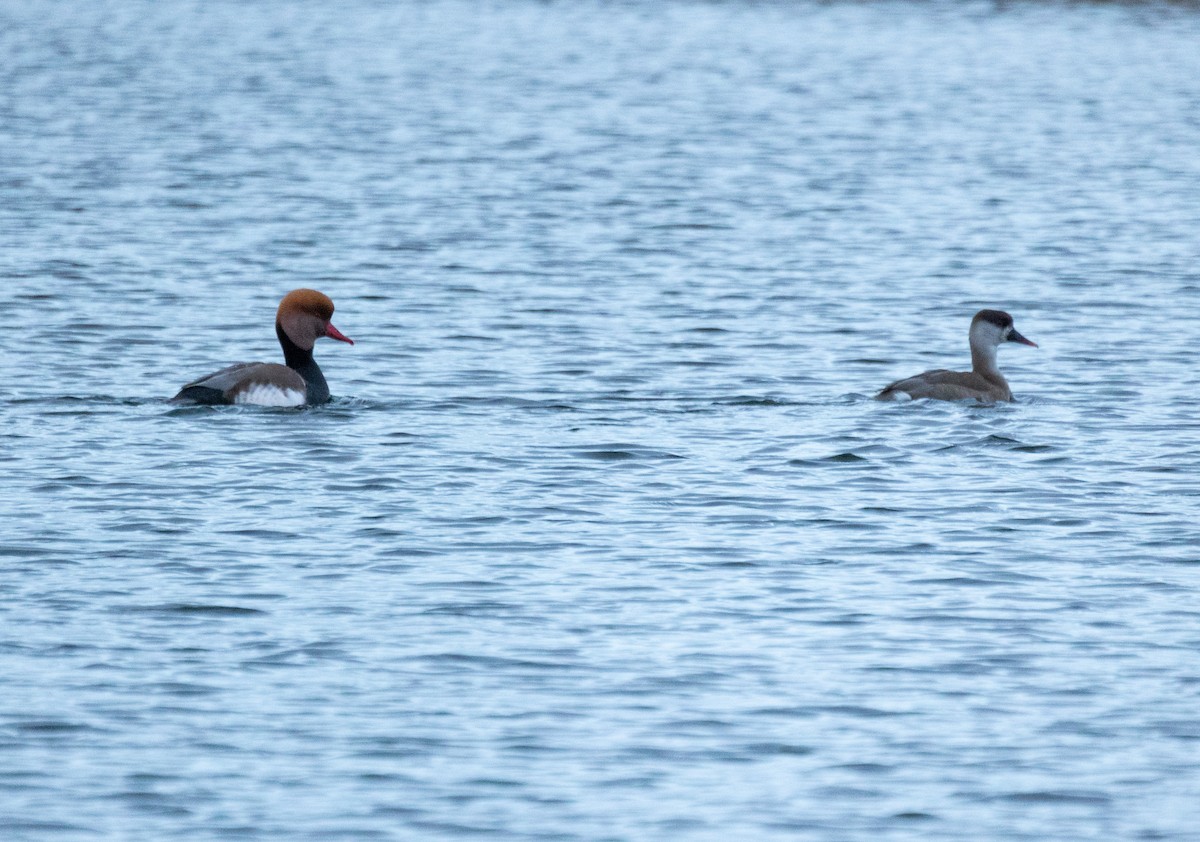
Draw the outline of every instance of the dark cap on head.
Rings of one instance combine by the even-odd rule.
[[[978,312],[973,319],[972,324],[981,321],[985,321],[1002,328],[1007,328],[1012,326],[1014,322],[1012,316],[1005,312],[997,310],[985,309]]]

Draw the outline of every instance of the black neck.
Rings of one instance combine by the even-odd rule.
[[[284,331],[281,325],[276,322],[276,333],[283,350],[286,365],[301,375],[307,386],[307,403],[314,404],[327,402],[330,398],[330,393],[324,376],[313,357],[311,349],[302,349],[293,342]]]

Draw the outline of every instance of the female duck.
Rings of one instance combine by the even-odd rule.
[[[940,400],[977,399],[984,402],[1011,401],[1013,396],[1007,382],[997,367],[997,349],[1002,343],[1011,342],[1037,347],[1036,343],[1025,338],[1015,329],[1012,317],[1006,312],[986,309],[978,312],[972,320],[969,336],[972,359],[972,371],[958,372],[946,370],[932,370],[910,378],[894,382],[883,389],[876,395],[876,399],[889,400],[905,395],[911,398],[928,398]]]
[[[313,358],[312,350],[317,338],[328,337],[353,345],[353,341],[336,329],[330,322],[334,309],[332,299],[320,292],[309,289],[296,289],[282,299],[277,312],[275,330],[284,353],[285,365],[257,362],[235,364],[185,385],[171,401],[204,404],[253,404],[267,406],[295,406],[324,403],[330,400],[330,392],[323,374]]]

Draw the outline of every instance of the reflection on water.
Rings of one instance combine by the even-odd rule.
[[[1200,21],[1189,7],[1148,5],[432,3],[413,4],[10,4],[0,11],[0,267],[10,308],[0,340],[0,558],[3,562],[0,823],[5,839],[167,838],[948,839],[1190,838],[1196,825],[1196,508],[1200,443],[1194,360],[1197,267]],[[271,322],[280,294],[301,285],[329,292],[354,346],[316,349],[337,400],[319,409],[181,408],[162,403],[190,378],[237,360],[279,360]],[[1005,308],[1042,348],[1000,352],[1016,404],[876,403],[875,389],[929,367],[967,368],[966,323],[983,306]]]

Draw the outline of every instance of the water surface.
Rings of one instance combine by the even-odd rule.
[[[0,834],[6,839],[962,840],[1198,838],[1200,402],[1195,392],[1195,314],[1200,306],[1200,19],[1189,5],[872,3],[147,3],[8,3],[0,17],[0,273],[7,296],[0,385]],[[336,401],[320,409],[180,408],[163,402],[185,381],[234,361],[280,357],[270,324],[279,297],[299,285],[327,291],[354,346],[317,346]],[[932,367],[965,367],[969,317],[982,306],[1005,308],[1040,349],[1001,349],[1016,404],[878,404],[869,395],[888,382]]]

